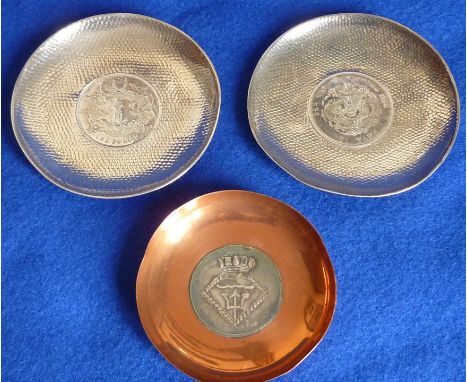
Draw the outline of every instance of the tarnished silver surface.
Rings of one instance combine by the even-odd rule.
[[[198,45],[181,31],[159,20],[139,15],[118,13],[94,16],[76,22],[59,31],[42,44],[30,58],[17,80],[12,101],[12,121],[15,134],[21,147],[30,161],[44,176],[57,185],[73,192],[96,197],[123,197],[145,193],[162,187],[180,177],[198,160],[211,140],[217,121],[220,103],[219,83],[212,64]]]
[[[301,24],[282,35],[265,52],[257,66],[250,85],[248,103],[249,119],[254,136],[268,155],[284,169],[299,180],[313,187],[337,193],[361,196],[378,196],[392,194],[414,187],[432,174],[445,158],[455,139],[459,121],[459,102],[456,87],[450,71],[441,57],[426,41],[409,29],[388,19],[366,14],[336,14],[317,18]]]
[[[210,329],[226,337],[243,337],[257,332],[269,324],[278,311],[281,301],[281,279],[275,265],[267,255],[258,249],[242,245],[227,245],[207,254],[197,265],[192,274],[190,282],[190,297],[193,308],[199,319]]]

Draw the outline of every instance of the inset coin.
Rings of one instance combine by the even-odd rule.
[[[226,245],[208,254],[199,262],[191,276],[190,287],[190,296],[193,308],[200,320],[210,329],[227,337],[243,337],[261,330],[273,319],[277,312],[281,301],[281,280],[277,268],[269,257],[261,251],[255,248],[242,245]]]
[[[159,101],[156,93],[150,84],[138,76],[120,73],[107,75],[97,78],[87,85],[80,94],[77,105],[77,118],[80,125],[90,138],[101,144],[115,147],[124,146],[137,142],[144,138],[156,125],[159,113]]]
[[[326,78],[316,86],[310,97],[308,111],[310,120],[319,133],[325,137],[335,142],[350,146],[365,146],[380,138],[391,124],[393,107],[390,95],[384,86],[369,76],[359,73],[343,72],[345,73],[337,73]]]

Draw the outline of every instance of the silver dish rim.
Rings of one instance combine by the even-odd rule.
[[[252,133],[257,143],[269,158],[277,165],[287,173],[294,178],[307,186],[323,191],[339,195],[368,198],[384,197],[399,194],[410,190],[421,184],[435,173],[446,159],[452,149],[459,131],[460,123],[460,97],[454,77],[447,64],[443,58],[430,42],[413,30],[398,22],[382,16],[365,13],[343,12],[319,16],[302,22],[287,30],[274,40],[265,51],[260,58],[255,68],[251,78],[248,90],[247,101],[248,118]],[[313,185],[302,179],[298,175],[291,172],[284,166],[277,162],[262,144],[253,127],[254,126],[252,113],[250,105],[251,93],[254,78],[260,66],[266,55],[283,36],[293,30],[300,27],[309,22],[337,16],[363,16],[376,18],[398,26],[418,38],[430,48],[441,61],[447,73],[455,91],[457,108],[456,121],[456,126],[450,142],[444,154],[439,161],[428,174],[406,187],[385,193],[375,194],[366,194],[341,192]]]
[[[222,98],[219,78],[212,62],[210,58],[197,42],[184,32],[178,28],[168,23],[150,16],[126,12],[117,12],[115,13],[106,13],[98,14],[83,18],[70,23],[60,28],[40,44],[29,57],[16,79],[10,102],[10,112],[12,129],[17,142],[23,153],[28,160],[38,172],[54,185],[62,189],[78,195],[99,199],[123,199],[146,194],[160,189],[176,181],[184,175],[198,162],[209,146],[216,130],[219,119]],[[16,125],[14,109],[15,102],[17,98],[16,94],[19,81],[22,79],[25,70],[28,66],[33,56],[52,38],[66,28],[93,18],[112,15],[119,16],[127,16],[152,20],[157,22],[179,33],[189,41],[195,45],[205,58],[213,75],[216,91],[218,95],[218,104],[216,112],[216,116],[210,136],[201,151],[188,162],[184,169],[174,176],[168,178],[163,182],[157,185],[144,188],[135,192],[131,192],[114,195],[101,194],[97,193],[94,194],[85,192],[85,189],[69,187],[66,183],[61,183],[46,172],[34,161],[33,156],[28,150],[26,145],[23,141]]]

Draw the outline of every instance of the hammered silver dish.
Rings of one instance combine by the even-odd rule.
[[[459,123],[459,98],[453,78],[445,62],[430,44],[408,28],[385,18],[364,14],[337,14],[317,18],[303,23],[284,33],[269,47],[260,60],[254,72],[249,89],[248,104],[249,121],[255,138],[264,151],[282,168],[303,183],[322,190],[354,196],[384,196],[407,190],[419,184],[431,175],[445,159],[455,140]]]
[[[107,198],[126,197],[146,193],[169,184],[184,174],[202,155],[214,134],[220,107],[220,87],[216,73],[208,57],[192,39],[176,28],[158,20],[140,15],[117,13],[94,16],[76,22],[60,30],[44,42],[34,53],[24,67],[16,83],[12,99],[12,125],[19,144],[30,161],[48,180],[67,190],[89,196]]]

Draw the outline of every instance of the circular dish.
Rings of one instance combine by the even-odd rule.
[[[429,43],[408,28],[385,18],[363,14],[337,14],[317,18],[298,25],[281,36],[268,48],[257,65],[250,84],[248,102],[249,121],[255,138],[264,151],[283,169],[307,185],[330,192],[358,196],[384,196],[407,190],[419,184],[433,173],[446,157],[454,142],[459,124],[459,99],[453,78],[445,62]]]
[[[336,300],[335,278],[333,268],[320,236],[304,217],[284,203],[266,196],[244,191],[221,191],[196,198],[175,210],[163,222],[150,240],[138,274],[136,292],[139,315],[146,333],[154,345],[169,362],[193,378],[205,381],[265,381],[281,375],[296,366],[319,342],[324,335],[332,319]]]
[[[18,142],[29,160],[51,182],[69,191],[93,197],[112,198],[126,197],[146,193],[165,186],[184,174],[202,155],[209,143],[215,130],[220,106],[220,87],[215,71],[208,57],[192,39],[176,28],[153,18],[131,14],[118,13],[94,16],[76,22],[64,28],[45,41],[34,53],[24,67],[16,83],[12,99],[12,124]]]

